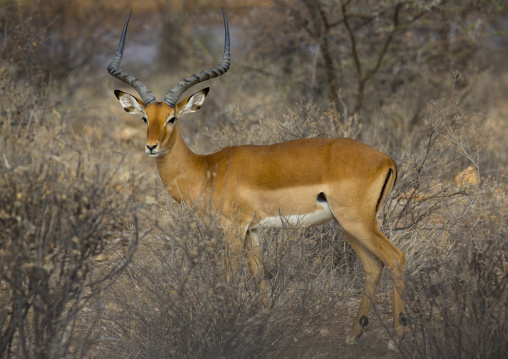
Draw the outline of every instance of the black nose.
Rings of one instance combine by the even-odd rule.
[[[159,145],[157,143],[152,146],[147,145],[149,144],[146,145],[147,149],[151,152]]]

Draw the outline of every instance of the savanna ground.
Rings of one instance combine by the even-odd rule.
[[[508,94],[508,11],[503,1],[391,1],[288,0],[260,1],[119,1],[109,4],[95,0],[1,1],[0,120],[0,358],[508,358],[508,240],[507,236]],[[303,137],[353,137],[393,157],[399,168],[398,182],[378,218],[383,232],[406,254],[405,297],[408,322],[407,334],[396,353],[385,348],[390,337],[391,293],[389,272],[383,274],[365,333],[354,345],[345,344],[363,289],[363,268],[336,223],[308,229],[292,228],[263,231],[263,247],[271,307],[262,309],[245,261],[230,283],[224,282],[224,234],[213,225],[215,219],[198,217],[187,205],[175,203],[164,191],[153,161],[143,153],[145,134],[141,119],[125,114],[112,92],[116,87],[133,93],[105,70],[114,53],[127,10],[134,8],[121,67],[138,77],[160,98],[187,74],[219,65],[223,38],[220,7],[226,7],[232,39],[232,66],[226,75],[201,85],[212,89],[202,109],[179,122],[189,147],[202,154],[233,144],[265,144]]]

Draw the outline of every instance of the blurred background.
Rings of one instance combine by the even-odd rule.
[[[115,0],[0,0],[0,358],[473,358],[508,358],[508,196],[508,5],[504,0]],[[231,67],[225,75],[191,88],[187,94],[212,87],[201,110],[178,120],[186,142],[197,153],[209,153],[226,145],[265,144],[306,137],[353,137],[393,157],[400,171],[397,184],[378,217],[380,229],[406,254],[405,310],[410,324],[397,353],[385,349],[391,334],[390,273],[383,274],[365,335],[354,345],[344,344],[364,286],[363,268],[335,222],[315,228],[268,229],[262,232],[264,259],[271,307],[263,310],[245,262],[231,282],[226,283],[223,264],[226,236],[213,225],[215,218],[200,218],[188,205],[175,203],[165,192],[153,160],[145,155],[146,128],[140,117],[126,114],[112,92],[117,88],[138,96],[133,89],[109,75],[106,69],[116,50],[125,19],[133,9],[120,68],[136,76],[160,99],[184,77],[220,65],[224,40],[222,8],[226,11],[231,33]]]
[[[238,107],[246,119],[254,122],[264,115],[281,113],[296,103],[312,103],[322,107],[332,106],[341,113],[360,116],[365,127],[380,121],[392,128],[403,127],[409,130],[422,123],[428,101],[452,98],[463,110],[486,113],[496,129],[494,142],[502,144],[506,130],[507,56],[508,19],[505,1],[389,1],[291,0],[225,0],[220,2],[210,0],[82,1],[3,1],[1,7],[3,37],[0,57],[2,74],[37,91],[45,91],[61,112],[78,111],[83,118],[71,120],[73,126],[101,127],[96,123],[113,114],[120,116],[121,111],[111,92],[117,87],[133,92],[105,71],[116,49],[122,27],[129,10],[134,9],[128,33],[122,68],[140,78],[159,99],[182,78],[201,70],[217,66],[221,60],[223,37],[221,7],[225,8],[231,26],[232,46],[232,66],[227,75],[202,85],[211,86],[212,91],[203,110],[195,118],[183,120],[181,126],[190,128],[187,137],[196,133],[197,124],[213,128],[228,121],[228,114]],[[491,148],[506,165],[506,147]],[[122,126],[137,123],[121,116]]]

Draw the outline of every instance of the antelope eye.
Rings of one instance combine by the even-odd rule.
[[[168,119],[166,123],[166,125],[169,124],[174,124],[175,120],[175,117],[172,117]]]
[[[146,123],[148,123],[146,117],[143,117],[142,120]]]

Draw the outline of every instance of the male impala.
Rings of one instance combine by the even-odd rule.
[[[147,140],[145,152],[155,159],[161,180],[168,191],[175,200],[190,203],[202,212],[210,210],[220,214],[221,228],[234,229],[228,243],[228,253],[238,254],[245,250],[251,272],[258,281],[258,290],[266,305],[266,293],[258,233],[260,227],[280,227],[288,221],[311,227],[336,219],[342,227],[349,242],[361,260],[366,274],[365,289],[353,327],[347,338],[349,344],[361,335],[368,322],[367,316],[384,264],[388,267],[392,275],[394,302],[394,324],[397,342],[405,334],[401,325],[407,325],[399,292],[403,287],[404,255],[379,229],[376,222],[377,211],[394,186],[397,175],[396,165],[390,157],[352,139],[331,139],[315,138],[295,140],[266,146],[247,145],[227,147],[216,153],[201,155],[193,153],[185,143],[179,130],[177,121],[183,114],[198,111],[210,89],[205,88],[177,103],[186,90],[201,82],[224,74],[230,67],[230,45],[228,24],[224,13],[225,43],[221,66],[186,77],[165,96],[163,102],[157,102],[153,94],[134,76],[118,68],[121,62],[128,23],[130,18],[129,14],[114,58],[108,68],[110,74],[132,86],[139,94],[141,99],[118,90],[114,91],[125,111],[142,117],[147,126]],[[234,256],[228,255],[226,266],[228,280],[235,267]]]

